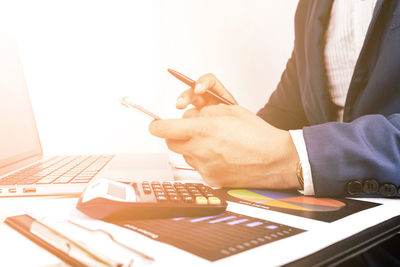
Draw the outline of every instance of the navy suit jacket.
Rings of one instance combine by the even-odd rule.
[[[302,128],[309,158],[316,196],[331,196],[346,195],[346,184],[353,179],[360,180],[368,178],[375,178],[381,183],[394,183],[397,187],[400,183],[400,1],[378,0],[364,43],[353,74],[344,108],[344,123],[335,122],[335,106],[331,101],[327,86],[323,52],[324,48],[324,35],[328,25],[333,0],[301,0],[296,11],[295,22],[295,39],[294,50],[278,85],[265,106],[257,114],[271,124],[279,128],[288,130]]]

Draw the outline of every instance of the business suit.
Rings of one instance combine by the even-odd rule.
[[[343,123],[334,122],[335,108],[328,93],[323,53],[324,45],[324,36],[329,20],[333,0],[301,0],[295,15],[295,43],[293,52],[277,88],[264,108],[259,111],[258,115],[276,127],[287,130],[303,128],[303,132],[311,168],[315,193],[318,196],[335,196],[347,194],[346,187],[351,180],[377,179],[381,183],[400,185],[400,1],[378,0],[367,35],[352,77],[344,109]]]

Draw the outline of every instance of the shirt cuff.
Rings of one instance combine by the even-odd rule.
[[[310,164],[308,158],[307,150],[305,142],[303,135],[303,130],[299,129],[301,130],[290,130],[289,132],[291,136],[293,142],[296,148],[302,167],[303,176],[304,182],[304,195],[315,195],[312,177]]]

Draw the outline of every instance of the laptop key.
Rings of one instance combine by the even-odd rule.
[[[87,183],[91,180],[75,180],[69,183],[74,184]]]
[[[44,178],[36,182],[36,184],[51,184],[55,179],[56,178],[51,178],[45,177],[47,178]]]
[[[62,176],[61,177],[57,179],[52,182],[54,184],[65,184],[72,180],[73,178],[74,177]]]
[[[28,185],[35,184],[37,180],[38,179],[31,179],[27,180],[23,180],[16,183],[16,185]]]

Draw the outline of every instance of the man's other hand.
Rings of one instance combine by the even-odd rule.
[[[215,105],[205,107],[200,110],[192,109],[186,111],[182,119],[157,120],[152,122],[149,127],[150,132],[154,135],[165,139],[170,150],[182,154],[188,164],[195,168],[201,175],[207,183],[213,186],[236,187],[279,188],[298,188],[299,184],[296,177],[296,165],[299,159],[294,145],[291,139],[289,132],[275,128],[251,112],[242,107],[235,105]]]

